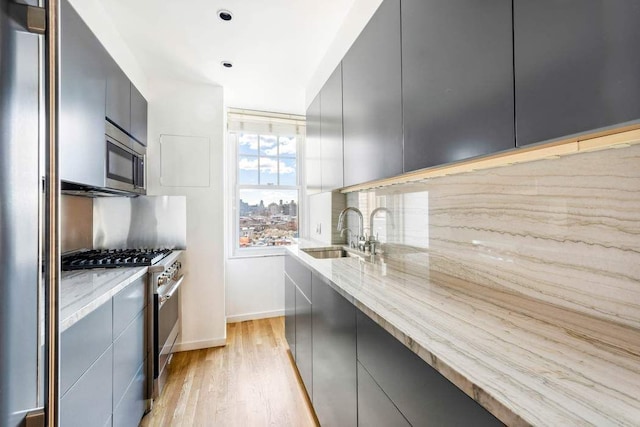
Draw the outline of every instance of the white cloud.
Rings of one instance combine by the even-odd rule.
[[[258,159],[241,158],[239,162],[239,169],[244,170],[257,170],[258,168]]]

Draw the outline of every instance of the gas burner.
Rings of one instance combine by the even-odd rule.
[[[111,250],[91,250],[79,252],[62,256],[61,265],[63,271],[99,268],[136,267],[153,265],[172,252],[170,249],[115,249]]]

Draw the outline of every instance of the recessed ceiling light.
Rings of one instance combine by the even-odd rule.
[[[218,13],[219,18],[223,20],[224,21],[228,21],[232,20],[233,17],[230,11],[226,10],[219,10]]]
[[[228,61],[222,61],[221,64],[223,67],[228,68],[232,68],[233,66],[232,62]]]

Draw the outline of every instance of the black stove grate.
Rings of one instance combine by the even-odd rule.
[[[106,268],[129,267],[148,266],[153,265],[172,252],[170,249],[118,249],[114,250],[92,250],[75,253],[62,256],[61,263],[61,269],[65,271],[98,268]]]

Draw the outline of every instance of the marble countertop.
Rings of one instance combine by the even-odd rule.
[[[336,290],[465,392],[506,424],[515,426],[640,425],[640,330],[563,309],[507,290],[482,286],[460,280],[431,269],[426,262],[423,272],[409,274],[402,268],[391,268],[388,264],[366,262],[358,258],[316,259],[302,251],[300,246],[290,246],[287,250],[313,270],[330,280]],[[308,248],[318,245],[300,243]]]
[[[62,271],[60,283],[60,332],[62,332],[106,302],[113,296],[137,279],[147,273],[148,267],[134,267],[130,268],[98,269],[71,271]]]

